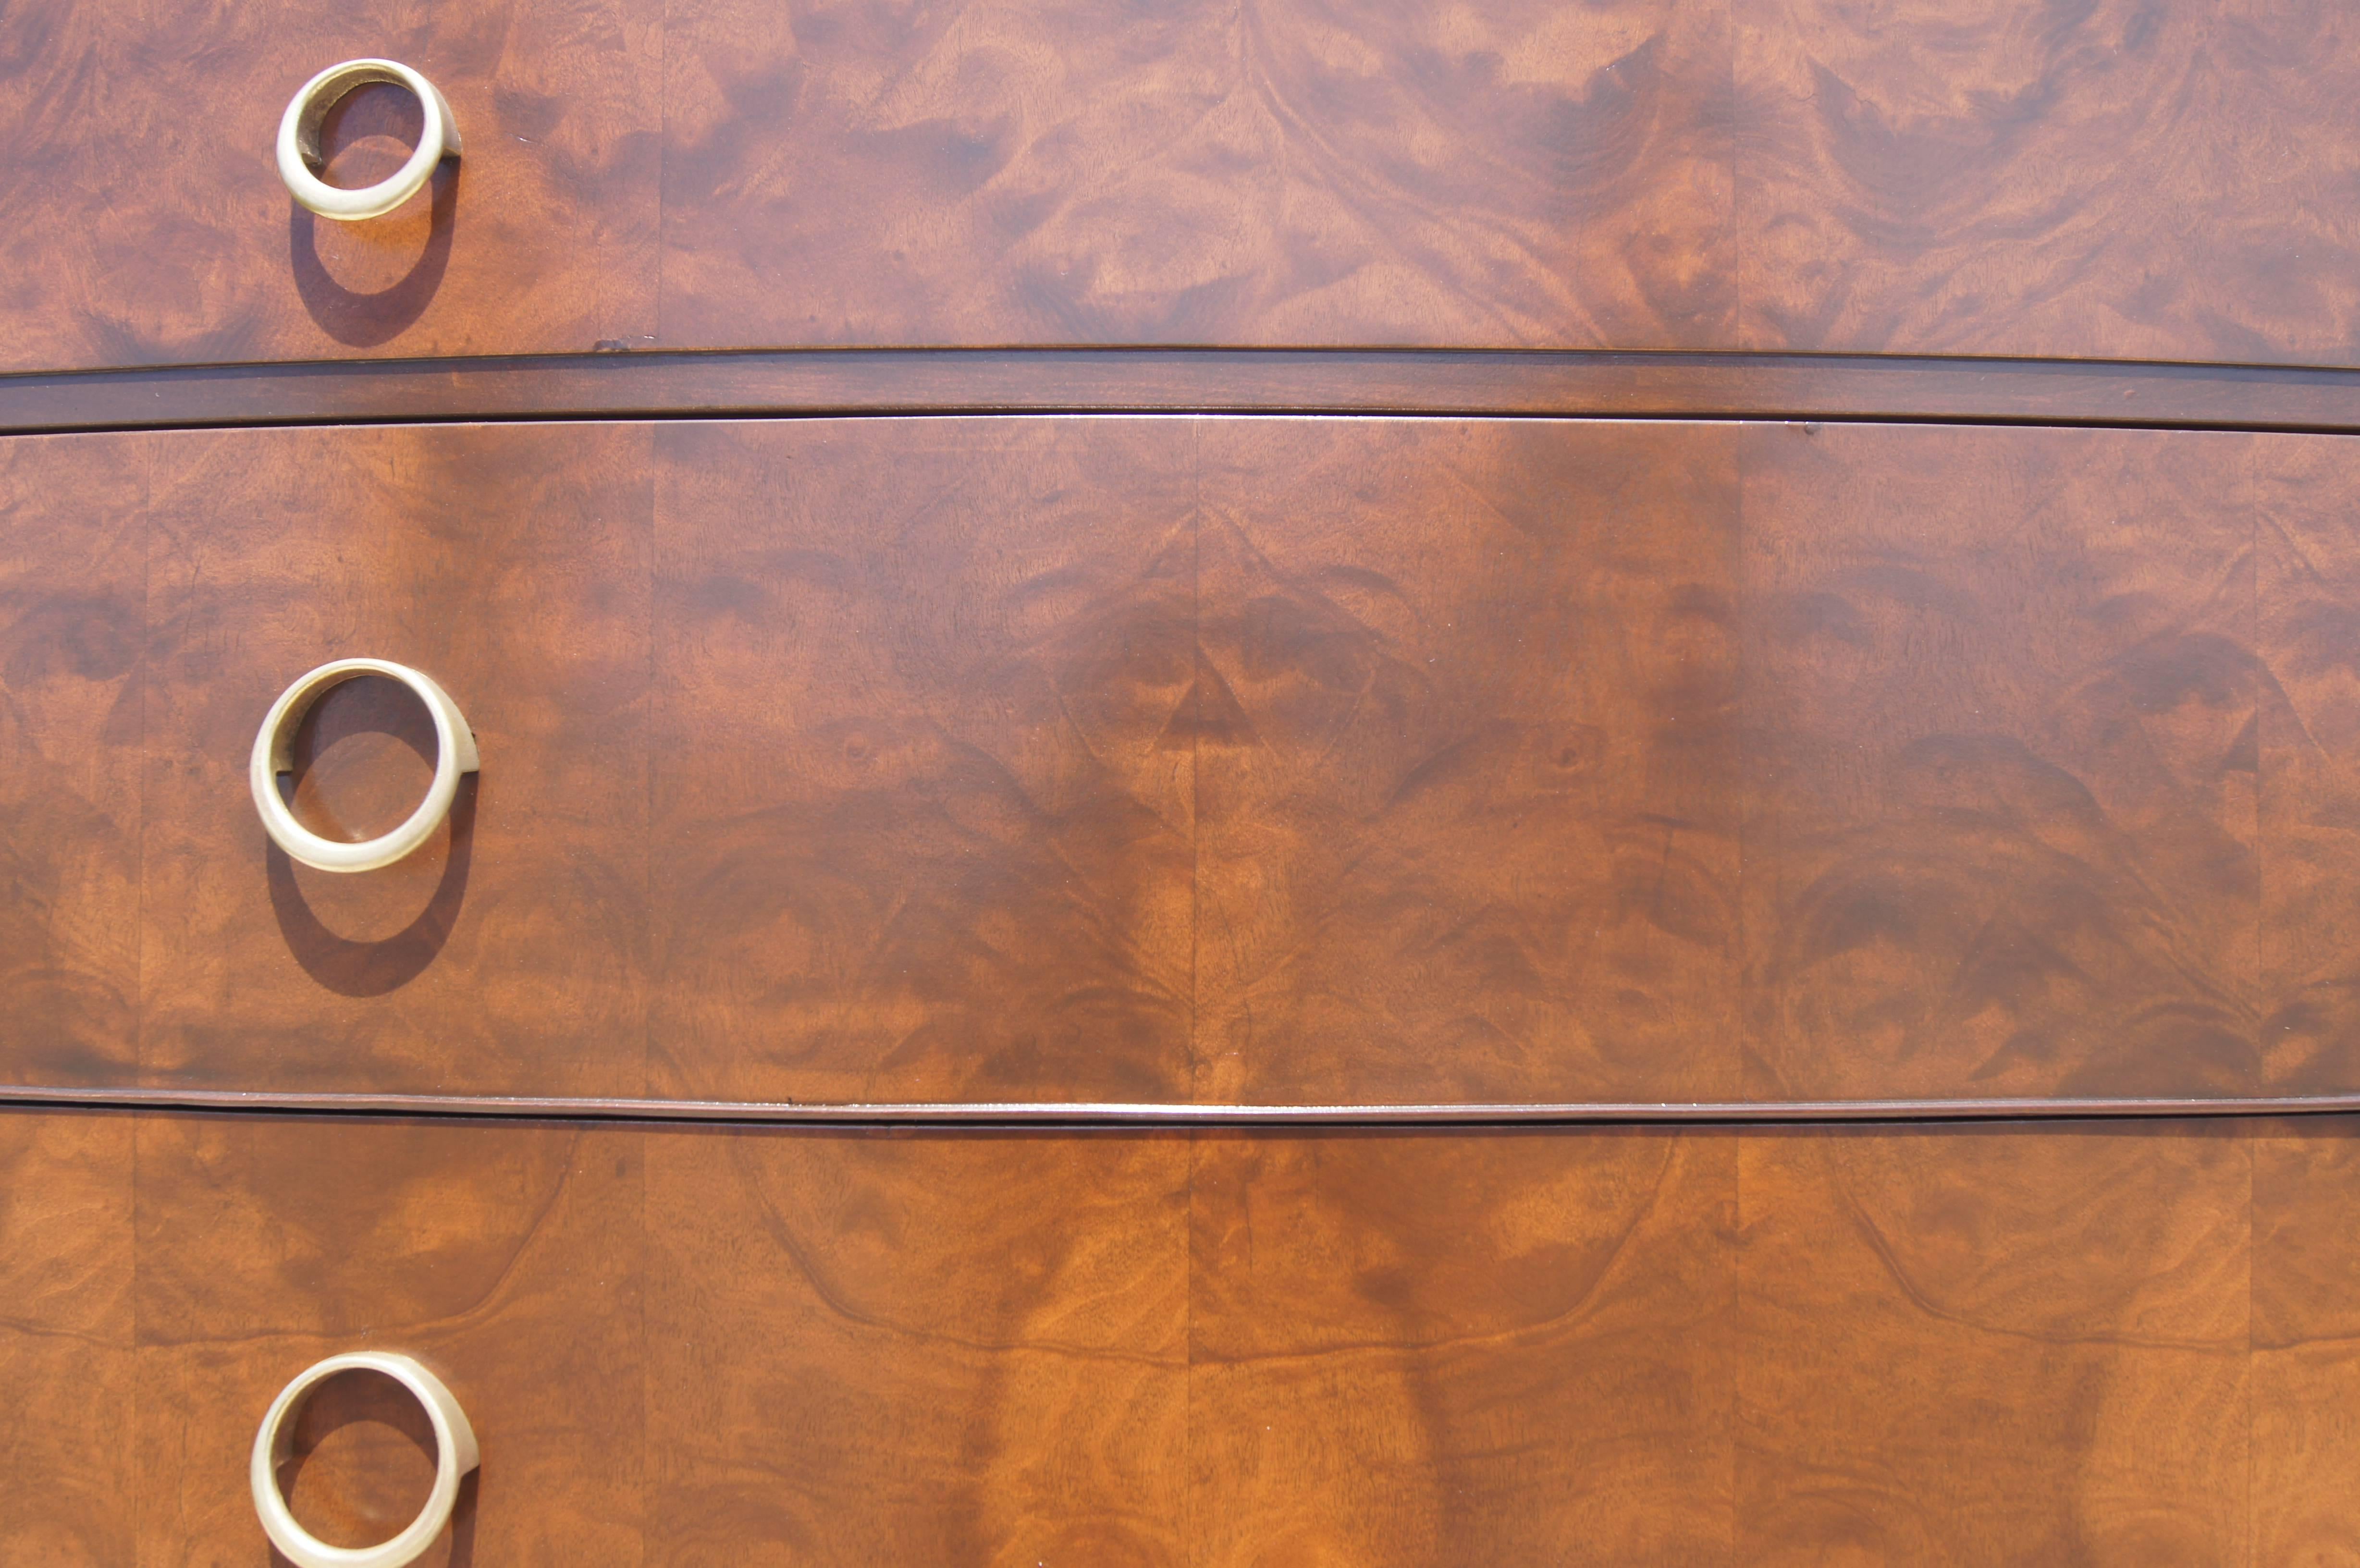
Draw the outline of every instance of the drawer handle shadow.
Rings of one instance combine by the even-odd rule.
[[[294,95],[282,116],[275,147],[279,172],[295,201],[317,215],[344,223],[373,218],[394,211],[423,189],[442,158],[461,155],[461,138],[448,103],[435,86],[413,68],[388,60],[366,59],[341,62],[316,74]],[[418,144],[403,166],[390,178],[368,187],[349,190],[329,185],[319,176],[324,166],[320,133],[326,114],[341,100],[360,86],[386,82],[407,88],[421,103],[421,125]]]
[[[385,1352],[356,1352],[333,1356],[308,1367],[287,1385],[270,1406],[257,1437],[249,1470],[254,1502],[265,1531],[273,1545],[296,1568],[404,1568],[426,1551],[453,1516],[464,1476],[479,1465],[479,1448],[467,1418],[445,1385],[421,1364],[409,1356]],[[429,1418],[436,1445],[435,1477],[427,1500],[418,1516],[398,1535],[374,1547],[335,1548],[319,1541],[296,1521],[276,1480],[279,1466],[291,1456],[291,1423],[307,1399],[322,1382],[341,1372],[356,1369],[378,1372],[398,1381],[416,1398]]]
[[[257,735],[250,758],[249,781],[254,802],[268,835],[290,858],[318,870],[359,873],[394,864],[422,845],[452,809],[462,773],[478,772],[480,762],[475,736],[453,700],[430,677],[405,666],[376,659],[347,659],[326,663],[302,675],[283,692],[270,709]],[[404,822],[377,838],[357,843],[333,842],[311,832],[298,822],[278,788],[278,775],[293,770],[292,740],[304,715],[322,694],[338,684],[372,674],[400,681],[421,699],[432,719],[438,742],[434,775],[423,800]]]

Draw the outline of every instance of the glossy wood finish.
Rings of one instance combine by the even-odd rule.
[[[14,1111],[0,1119],[0,1386],[7,1389],[11,1418],[0,1426],[0,1564],[110,1568],[135,1560],[131,1500],[137,1486],[133,1444],[140,1388],[136,1364],[133,1230],[135,1120],[124,1116]]]
[[[2360,1074],[2360,962],[2353,934],[2360,930],[2360,544],[2339,441],[2324,452],[2297,444],[2256,473],[2260,648],[2270,682],[2258,740],[2263,782],[2259,809],[2262,958],[2267,1010],[2263,1020],[2263,1062],[2270,1083],[2300,1087]]]
[[[508,431],[303,431],[244,441],[158,437],[148,548],[148,697],[147,702],[140,1061],[150,1080],[199,1084],[397,1083],[421,1090],[567,1083],[624,1090],[642,1081],[647,989],[643,938],[649,868],[650,437],[644,428],[576,427]],[[296,675],[327,659],[360,653],[427,670],[461,702],[487,763],[428,847],[382,874],[336,875],[298,867],[268,844],[246,794],[246,764],[261,712]],[[366,837],[395,824],[423,792],[434,742],[419,706],[390,682],[356,682],[330,694],[299,733],[296,804],[316,826]]]
[[[1184,1138],[925,1137],[694,1132],[647,1135],[648,1563],[1076,1562],[1151,1565],[1186,1560],[1188,1158]]]
[[[2348,1224],[2360,1123],[1817,1131],[1032,1135],[484,1127],[338,1119],[11,1113],[0,1217],[12,1308],[0,1327],[22,1441],[0,1475],[0,1562],[124,1563],[191,1563],[262,1562],[242,1463],[257,1419],[284,1377],[327,1351],[373,1344],[421,1353],[446,1375],[483,1439],[483,1475],[438,1563],[1261,1562],[1612,1559],[2282,1563],[2349,1551],[2350,1307],[2360,1252]],[[396,1410],[357,1388],[338,1392],[292,1485],[296,1508],[321,1529],[376,1530],[422,1473]]]
[[[2260,1086],[2256,728],[2264,691],[2256,652],[2253,467],[2281,449],[2237,436],[2060,434],[2010,441],[1981,432],[1921,430],[1894,442],[1870,430],[1763,430],[1747,449],[1745,698],[1749,1092],[1764,1097],[1932,1089],[1946,1093],[2253,1092]]]
[[[1737,1380],[1736,1138],[1713,1136],[1345,1134],[1306,1138],[1205,1134],[1195,1147],[1189,1456],[1198,1563],[1730,1562]]]
[[[1732,331],[1730,25],[1725,5],[1620,0],[1571,14],[1545,1],[1468,11],[1419,4],[1348,11],[1307,0],[1239,8],[1199,4],[1110,18],[1096,6],[987,4],[895,15],[839,4],[790,16],[753,1],[723,1],[667,23],[664,341],[671,345],[1082,342],[1495,344],[1553,343],[1704,346]]]
[[[1198,762],[1197,1093],[1210,1100],[1713,1099],[1733,1090],[1740,972],[1736,617],[1738,614],[1738,432],[1687,426],[1611,428],[1406,422],[1223,424],[1206,429],[1198,597],[1206,662]]]
[[[192,1565],[264,1557],[246,1478],[246,1462],[263,1410],[293,1374],[338,1350],[384,1344],[423,1357],[453,1387],[489,1460],[445,1541],[447,1563],[609,1563],[637,1561],[642,1528],[644,1452],[642,1160],[637,1142],[548,1128],[481,1138],[466,1127],[242,1119],[143,1119],[137,1124],[138,1377],[137,1519],[140,1562]],[[300,1520],[356,1544],[393,1534],[418,1499],[416,1454],[391,1467],[360,1443],[313,1449],[288,1493]],[[362,1420],[393,1412],[363,1403]]]
[[[2357,1091],[2345,950],[2355,793],[2346,511],[2360,477],[2342,440],[2238,434],[1532,421],[1064,419],[246,431],[45,439],[11,448],[10,501],[43,528],[15,533],[8,798],[48,825],[14,837],[17,1082],[192,1090],[733,1100],[1437,1105],[2328,1094]],[[436,848],[380,877],[310,876],[268,853],[241,779],[257,717],[294,672],[355,650],[402,659],[445,681],[483,737],[486,772]],[[356,685],[313,725],[297,805],[358,832],[393,819],[423,786],[425,742],[410,705]]]
[[[141,724],[148,491],[147,452],[135,437],[82,441],[18,441],[0,444],[0,1010],[13,1024],[0,1034],[0,1071],[19,1081],[71,1083],[118,1081],[136,1067],[137,1025]]]
[[[1739,1390],[1738,1558],[1748,1563],[1816,1563],[1847,1552],[1864,1562],[2266,1562],[2248,1544],[2262,1514],[2247,1485],[2258,1441],[2249,1326],[2251,1151],[2221,1129],[2147,1126],[2086,1134],[2062,1130],[1747,1138],[1738,1188],[1745,1237],[1739,1312],[1748,1337]]]
[[[2062,8],[2026,0],[1961,6],[1950,0],[1732,0],[1739,128],[1735,187],[1743,343],[1796,349],[1987,353],[2245,362],[2351,362],[2360,348],[2360,216],[2350,184],[2360,161],[2360,18],[2333,0],[2257,5],[2100,0]]]
[[[658,978],[650,1083],[686,1097],[773,1099],[1185,1099],[1188,1093],[1195,735],[1190,728],[1195,560],[1193,430],[1184,422],[853,423],[667,427],[658,430],[657,735],[650,920]]]
[[[2333,1562],[2360,1552],[2360,1521],[2315,1477],[2360,1455],[2360,1427],[2352,1420],[2353,1399],[2360,1390],[2360,1272],[2346,1241],[2351,1225],[2340,1194],[2360,1160],[2360,1149],[2348,1136],[2303,1136],[2310,1129],[2289,1128],[2253,1146],[2252,1432],[2253,1554],[2256,1562]]]
[[[0,110],[15,176],[0,201],[0,314],[11,368],[588,348],[600,340],[643,341],[656,331],[661,6],[637,0],[515,0],[431,15],[381,3],[322,9],[270,2],[140,7],[35,0],[0,22]],[[443,91],[464,135],[465,158],[442,165],[429,191],[387,218],[352,225],[314,219],[293,203],[272,164],[272,136],[290,97],[314,71],[341,60],[386,54],[419,68]],[[417,135],[417,108],[405,92],[379,85],[355,93],[323,129],[333,183],[361,186],[391,174]]]
[[[0,201],[0,366],[26,370],[238,360],[681,347],[1103,343],[1782,349],[2341,364],[2360,363],[2352,23],[2335,0],[2241,5],[2102,0],[2059,14],[2033,0],[1862,7],[1837,0],[1633,0],[1457,7],[1414,0],[1351,10],[1307,0],[1139,11],[980,0],[926,10],[721,0],[669,10],[637,0],[523,0],[426,21],[382,5],[326,15],[256,1],[151,13],[44,0],[10,13],[0,121],[22,176]],[[289,93],[320,65],[364,52],[399,55],[441,83],[467,135],[467,158],[405,216],[345,228],[298,216],[269,166],[269,136]],[[400,95],[373,92],[332,133],[340,180],[381,175],[400,151]]]

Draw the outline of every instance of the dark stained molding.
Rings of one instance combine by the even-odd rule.
[[[0,433],[379,423],[1020,414],[1400,415],[2026,425],[2337,433],[2360,430],[2360,370],[2168,363],[1678,352],[1151,349],[909,349],[595,354],[544,356],[214,365],[0,376]]]
[[[0,1108],[83,1109],[513,1121],[749,1125],[802,1127],[1038,1128],[1042,1130],[1580,1127],[1735,1127],[2000,1122],[2244,1120],[2360,1114],[2360,1094],[2178,1098],[2075,1097],[1825,1101],[1513,1104],[1241,1105],[1125,1103],[812,1103],[195,1090],[158,1087],[88,1088],[0,1085]]]

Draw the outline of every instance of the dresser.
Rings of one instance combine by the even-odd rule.
[[[2360,16],[2327,0],[1677,0],[1075,5],[497,0],[473,7],[27,1],[0,27],[0,1563],[268,1568],[270,1498],[329,1550],[384,1541],[434,1508],[421,1563],[509,1565],[2360,1563]],[[309,169],[339,191],[393,178],[433,137],[464,138],[392,212],[342,222],[295,201],[272,137],[307,77],[375,58],[416,70],[322,100]],[[364,1367],[273,1405],[307,1367],[343,1355],[402,1357],[463,1406],[475,1469],[434,1402]],[[324,869],[287,845],[371,842],[410,822],[416,847],[366,870]],[[381,670],[272,715],[307,670],[355,658]]]

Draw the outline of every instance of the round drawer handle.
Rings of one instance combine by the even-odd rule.
[[[249,1475],[255,1505],[268,1540],[295,1568],[399,1568],[414,1561],[434,1541],[453,1511],[462,1476],[479,1465],[478,1445],[465,1415],[444,1384],[415,1358],[394,1353],[363,1352],[336,1355],[310,1367],[289,1383],[273,1402],[257,1436]],[[290,1422],[312,1390],[328,1377],[349,1369],[375,1370],[404,1385],[426,1410],[436,1443],[436,1475],[424,1508],[403,1531],[379,1545],[358,1549],[330,1546],[315,1539],[294,1519],[276,1480],[277,1466],[290,1454]]]
[[[405,666],[375,659],[347,659],[324,664],[302,675],[277,699],[258,732],[250,758],[250,789],[268,835],[290,857],[317,870],[358,873],[391,865],[421,847],[449,811],[455,797],[460,774],[479,770],[479,756],[473,734],[453,700],[432,678]],[[310,707],[331,687],[367,675],[381,675],[405,683],[423,701],[432,717],[438,743],[434,777],[423,800],[405,822],[381,837],[359,843],[333,842],[307,830],[297,821],[278,789],[277,775],[292,769],[291,737]]]
[[[408,66],[388,60],[365,59],[342,62],[318,73],[297,93],[282,117],[277,138],[277,163],[283,181],[298,203],[322,217],[354,222],[381,215],[397,209],[424,187],[441,158],[461,155],[461,138],[446,99],[423,75]],[[324,165],[319,134],[328,110],[361,85],[382,82],[402,85],[414,94],[421,107],[422,124],[418,144],[402,168],[388,180],[366,188],[347,190],[329,185],[318,176]]]

